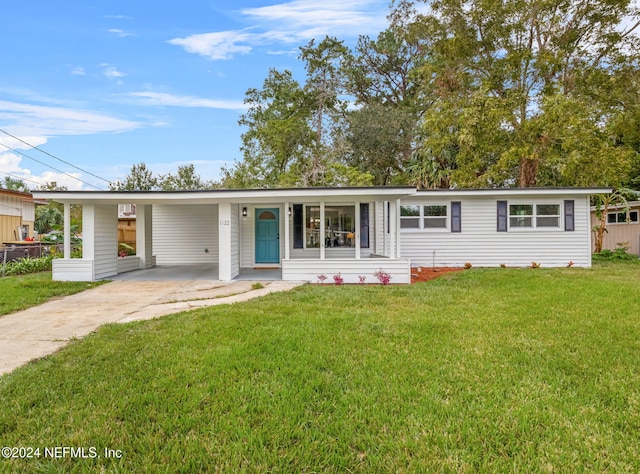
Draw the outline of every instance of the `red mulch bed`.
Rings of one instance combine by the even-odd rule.
[[[444,274],[454,272],[461,271],[465,269],[462,267],[419,267],[421,271],[418,271],[418,267],[411,267],[411,283],[426,282],[434,279]]]

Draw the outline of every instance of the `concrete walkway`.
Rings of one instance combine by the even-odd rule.
[[[302,282],[261,281],[263,288],[251,289],[257,281],[236,281],[228,282],[196,280],[181,280],[177,281],[114,281],[74,295],[56,299],[32,308],[0,317],[0,376],[32,360],[52,353],[64,346],[73,338],[83,337],[105,323],[120,323],[150,319],[169,314],[210,306],[244,301],[278,291],[285,291],[299,286]]]

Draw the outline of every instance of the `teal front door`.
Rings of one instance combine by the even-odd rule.
[[[269,208],[267,209],[256,209],[255,216],[255,238],[256,242],[255,251],[255,263],[280,263],[279,248],[279,209],[275,208]]]

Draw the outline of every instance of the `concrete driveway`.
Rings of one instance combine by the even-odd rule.
[[[285,291],[299,286],[302,282],[261,281],[262,288],[253,289],[254,281],[235,281],[229,282],[197,280],[176,280],[172,281],[114,281],[74,295],[56,299],[32,308],[0,317],[0,376],[32,360],[52,353],[64,346],[73,338],[83,337],[105,323],[126,322],[149,319],[169,314],[203,307],[244,301],[276,291]]]

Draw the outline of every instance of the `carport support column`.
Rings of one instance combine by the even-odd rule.
[[[219,247],[218,251],[219,259],[219,279],[223,281],[231,281],[233,277],[232,276],[231,253],[232,243],[231,222],[232,218],[231,211],[231,204],[228,202],[221,202],[218,206],[219,226],[218,231]]]
[[[71,258],[71,236],[70,225],[71,219],[71,205],[68,203],[64,203],[63,218],[63,256],[66,260]]]
[[[136,205],[136,255],[139,260],[139,268],[142,269],[153,267],[152,234],[152,205]]]
[[[86,260],[95,260],[95,241],[96,237],[95,232],[95,205],[85,204],[82,209],[83,231],[82,258]],[[65,237],[65,245],[66,243],[66,235]],[[65,226],[65,233],[66,231],[66,224]]]

